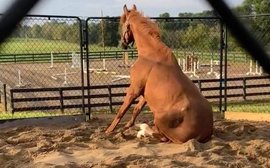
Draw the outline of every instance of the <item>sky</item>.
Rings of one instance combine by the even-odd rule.
[[[138,10],[143,12],[144,16],[154,17],[159,16],[159,14],[167,12],[172,16],[177,16],[181,12],[199,12],[211,9],[206,0],[40,0],[39,4],[29,13],[33,14],[54,15],[78,16],[82,17],[86,17],[101,16],[101,10],[104,16],[117,16],[121,15],[123,6],[125,4],[130,7],[134,4],[136,4]],[[0,13],[3,13],[7,8],[14,0],[0,0]],[[223,0],[232,7],[240,5],[244,0]]]

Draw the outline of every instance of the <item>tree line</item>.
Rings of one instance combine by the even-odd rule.
[[[193,49],[195,48],[199,50],[219,50],[220,30],[219,20],[211,19],[175,19],[171,18],[169,13],[163,13],[158,16],[163,19],[155,20],[160,29],[162,39],[169,47],[183,49]],[[80,26],[78,22],[69,23],[61,21],[54,20],[46,22],[42,24],[38,23],[29,25],[25,24],[19,25],[17,31],[13,32],[13,37],[20,38],[30,38],[52,40],[61,40],[73,43],[79,43],[80,39]],[[240,6],[233,8],[234,11],[240,15],[254,15],[257,17],[248,17],[242,18],[243,21],[248,23],[249,27],[257,32],[255,35],[265,46],[269,46],[270,40],[270,16],[257,16],[260,14],[270,13],[270,0],[245,0]],[[116,19],[105,19],[89,20],[88,25],[88,37],[90,45],[109,46],[115,47],[119,45],[120,36],[119,27],[119,21]],[[219,15],[213,11],[204,11],[199,13],[179,13],[178,17],[194,17],[215,16]],[[229,36],[229,50],[241,50],[235,39]]]
[[[61,40],[69,42],[75,43],[79,42],[80,37],[79,34],[79,24],[78,22],[70,23],[54,20],[49,22],[39,23],[34,23],[33,17],[31,21],[32,23],[31,25],[25,24],[20,24],[18,25],[16,30],[12,35],[12,37],[17,38],[33,38],[37,39],[56,40]]]

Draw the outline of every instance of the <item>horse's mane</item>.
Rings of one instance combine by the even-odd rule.
[[[149,18],[144,17],[142,14],[137,11],[133,10],[130,10],[129,13],[128,19],[134,23],[136,23],[141,32],[142,33],[151,35],[151,36],[156,38],[160,38],[160,34],[159,29],[156,24],[152,22]],[[120,23],[121,25],[125,23],[127,19],[126,15],[124,14],[123,14],[120,19]]]

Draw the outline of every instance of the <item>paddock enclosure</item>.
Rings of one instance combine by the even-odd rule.
[[[120,36],[119,31],[119,17],[91,17],[84,19],[78,17],[60,16],[37,16],[31,15],[24,18],[10,38],[1,46],[0,55],[0,119],[24,118],[48,116],[77,115],[85,114],[89,115],[94,112],[105,113],[113,113],[122,102],[129,79],[129,70],[137,57],[136,48],[131,48],[125,51],[119,47]],[[219,17],[170,17],[168,18],[149,18],[157,23],[160,29],[162,39],[173,51],[181,68],[194,82],[205,97],[212,103],[214,110],[218,112],[236,111],[269,112],[270,88],[269,74],[266,74],[257,62],[252,60],[250,56],[240,47],[227,30],[225,25]],[[254,30],[256,36],[268,50],[270,49],[268,37],[270,31],[262,30]],[[265,19],[270,19],[269,15],[261,16],[247,16],[240,18],[248,24]]]

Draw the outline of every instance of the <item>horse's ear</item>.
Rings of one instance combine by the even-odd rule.
[[[134,3],[132,9],[136,11],[137,9],[135,4]]]
[[[128,10],[126,4],[125,4],[123,8],[124,13],[127,14],[128,12]]]

